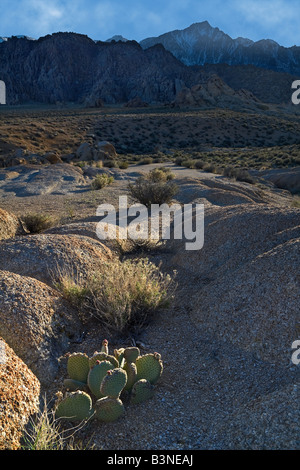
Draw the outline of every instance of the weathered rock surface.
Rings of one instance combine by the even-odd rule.
[[[81,328],[77,314],[57,291],[35,279],[3,270],[0,273],[0,334],[8,344],[26,364],[38,378],[42,384],[51,384],[58,371],[58,358],[67,350],[71,338],[76,338]]]
[[[15,353],[1,337],[0,340],[0,450],[18,450],[20,447],[20,439],[25,426],[28,422],[30,416],[37,412],[39,407],[40,384],[39,381],[27,366]]]
[[[87,190],[90,181],[84,177],[81,168],[65,163],[58,163],[51,165],[22,165],[8,169],[0,169],[0,192],[2,196],[16,196],[20,197],[53,194],[66,194],[71,191],[78,191]],[[6,177],[10,172],[11,178]]]
[[[97,149],[104,154],[108,159],[109,157],[113,158],[117,156],[117,153],[115,148],[114,145],[107,141],[99,141],[97,144]]]
[[[260,101],[250,92],[246,90],[238,90],[236,91],[231,88],[221,79],[217,75],[212,75],[205,84],[196,84],[190,88],[184,87],[178,92],[174,101],[174,106],[182,108],[191,107],[211,106],[216,107],[227,107],[231,108],[235,106],[240,109],[243,107],[255,107]]]
[[[109,142],[105,141],[100,141],[94,146],[86,142],[82,143],[78,148],[76,152],[76,156],[79,160],[84,161],[95,161],[117,157],[117,153],[114,145]]]
[[[195,251],[191,255],[183,250],[179,251],[173,258],[173,263],[198,279],[198,287],[190,304],[192,320],[201,328],[223,340],[229,342],[246,351],[251,352],[264,361],[284,365],[289,363],[291,355],[291,346],[299,324],[300,281],[299,272],[300,236],[299,209],[285,209],[268,205],[250,205],[241,206],[215,207],[207,207],[205,221],[205,240],[203,250]]]
[[[112,256],[110,250],[100,242],[84,236],[78,235],[37,234],[39,235],[29,235],[12,240],[3,241],[0,245],[0,269],[10,271],[17,274],[34,278],[49,285],[53,285],[58,273],[68,272],[77,276],[84,276],[89,272],[96,269]]]
[[[296,168],[283,169],[279,169],[262,172],[262,178],[273,183],[277,187],[281,189],[285,189],[289,191],[294,194],[300,193],[300,167],[294,167]]]
[[[16,236],[17,235],[24,234],[25,232],[21,222],[18,217],[0,208],[0,240],[2,240],[12,238]]]

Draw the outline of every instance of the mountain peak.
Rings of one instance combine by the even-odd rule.
[[[129,40],[125,38],[121,35],[114,35],[114,36],[106,40],[105,42],[110,42],[114,41],[118,42],[119,41],[124,42],[128,42]]]
[[[146,49],[156,44],[160,43],[179,60],[188,66],[211,64],[246,65],[253,65],[264,68],[295,74],[299,74],[300,70],[299,57],[300,47],[286,48],[282,47],[276,42],[269,39],[265,39],[255,42],[249,39],[240,37],[234,39],[216,27],[212,27],[207,20],[202,22],[194,23],[188,27],[182,30],[175,30],[157,37],[147,38],[140,42],[141,47]]]

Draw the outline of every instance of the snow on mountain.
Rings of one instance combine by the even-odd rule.
[[[175,30],[156,37],[146,38],[139,43],[145,50],[157,44],[161,44],[178,59],[186,65],[224,64],[235,65],[253,65],[264,68],[296,74],[300,74],[300,47],[294,46],[290,48],[283,47],[273,40],[265,39],[255,42],[245,38],[241,38],[233,39],[218,28],[214,28],[206,21],[199,23],[195,23],[183,30]]]

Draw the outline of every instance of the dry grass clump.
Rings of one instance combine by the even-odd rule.
[[[43,214],[33,213],[29,213],[22,217],[23,222],[24,222],[27,229],[30,233],[40,233],[49,228],[53,226],[55,222],[53,218],[50,216]]]
[[[167,244],[166,240],[161,240],[151,239],[150,237],[146,239],[139,238],[137,239],[126,238],[128,239],[116,239],[116,246],[121,256],[127,255],[160,252],[167,250]]]
[[[66,430],[62,429],[60,420],[55,417],[55,411],[50,409],[45,400],[43,408],[35,416],[31,418],[22,436],[21,449],[24,450],[38,450],[36,451],[50,450],[54,451],[61,450],[85,450],[80,442],[75,444],[75,433],[81,429],[85,423],[81,423],[77,426]]]
[[[168,306],[174,292],[175,284],[171,276],[161,272],[160,268],[150,262],[147,258],[121,261],[117,258],[104,263],[101,270],[89,274],[85,277],[78,276],[73,278],[73,274],[67,271],[59,274],[56,286],[68,300],[79,306],[84,316],[91,316],[97,318],[101,324],[106,330],[121,333],[129,331],[140,331],[142,327],[148,323],[155,312],[160,308]]]

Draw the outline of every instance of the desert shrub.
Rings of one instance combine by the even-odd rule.
[[[250,174],[247,170],[243,169],[239,169],[237,170],[236,179],[237,181],[248,182],[246,183],[254,184],[255,182],[255,180]]]
[[[23,223],[24,221],[26,227],[30,233],[40,233],[45,230],[53,226],[54,224],[54,219],[50,216],[43,214],[34,213],[30,213],[23,216]]]
[[[235,168],[231,166],[228,166],[223,169],[223,176],[230,178],[235,178],[237,173],[237,172],[236,168]]]
[[[247,182],[251,184],[254,184],[255,180],[250,174],[247,170],[243,169],[236,168],[229,166],[223,169],[223,176],[230,178],[236,179],[238,181]]]
[[[179,156],[175,158],[175,164],[179,166],[182,166],[182,164],[184,160],[185,159],[181,156]]]
[[[194,162],[194,168],[197,169],[203,169],[205,164],[206,163],[201,160],[197,160],[195,161]]]
[[[214,173],[215,173],[216,169],[216,166],[212,163],[205,163],[204,167],[203,165],[203,170],[207,172]]]
[[[118,163],[114,160],[104,160],[103,162],[103,166],[109,168],[118,168]]]
[[[56,286],[67,299],[75,303],[80,299],[80,305],[84,314],[97,318],[102,326],[109,331],[123,333],[129,331],[139,331],[144,325],[148,323],[156,310],[162,307],[166,307],[171,299],[175,285],[171,277],[163,274],[159,268],[147,259],[129,260],[121,261],[117,258],[103,263],[103,270],[88,274],[87,278],[77,278],[70,282],[70,276],[66,272],[57,279]]]
[[[150,171],[148,177],[149,181],[154,182],[164,182],[171,181],[175,176],[171,171],[169,168],[162,167],[160,168],[156,168]]]
[[[151,207],[151,204],[169,204],[178,191],[178,187],[174,182],[170,181],[152,181],[151,176],[143,176],[138,178],[135,183],[129,183],[128,188],[129,192],[133,199],[149,208]]]
[[[181,166],[183,166],[187,168],[193,169],[195,163],[193,159],[186,159],[182,161]]]
[[[300,195],[298,196],[299,195],[294,195],[292,200],[291,207],[296,208],[300,208]]]
[[[140,159],[140,164],[143,165],[152,164],[153,162],[153,158],[151,157],[144,157],[141,161]]]
[[[101,175],[97,175],[91,184],[91,188],[94,190],[98,190],[101,189],[106,186],[113,183],[114,179],[112,176],[108,176],[107,174],[99,174]]]
[[[119,168],[122,169],[127,169],[129,167],[129,163],[125,161],[119,163]]]

